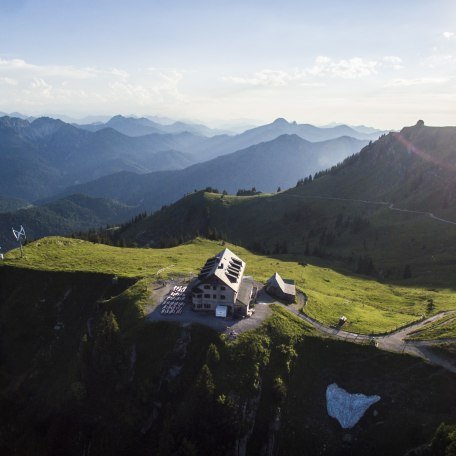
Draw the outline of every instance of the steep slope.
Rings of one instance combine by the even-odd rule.
[[[35,206],[10,212],[0,213],[0,245],[6,250],[17,246],[11,233],[11,227],[18,228],[21,224],[25,227],[28,239],[34,239],[49,235],[68,234],[79,230],[83,231],[103,225],[124,221],[131,215],[137,211],[127,206],[112,201],[80,195],[73,195],[42,206]]]
[[[456,127],[428,127],[419,121],[415,126],[402,129],[400,133],[392,133],[383,137],[371,145],[364,148],[361,153],[351,158],[301,190],[304,195],[334,196],[349,198],[358,198],[389,202],[408,209],[432,212],[436,214],[456,218]]]
[[[325,168],[329,164],[334,164],[361,148],[366,143],[352,138],[340,138],[322,143],[310,143],[295,135],[284,135],[272,141],[262,143],[234,153],[218,157],[212,160],[194,165],[183,170],[139,175],[131,173],[122,173],[104,177],[89,183],[69,188],[68,193],[82,193],[94,196],[115,199],[131,205],[141,205],[144,209],[153,210],[175,201],[187,193],[199,188],[214,187],[234,194],[240,188],[250,188],[254,186],[261,191],[274,191],[279,187],[288,187],[295,184],[299,178]]]

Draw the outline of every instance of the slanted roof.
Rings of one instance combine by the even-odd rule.
[[[275,272],[273,276],[268,280],[268,284],[280,288],[281,291],[286,294],[293,295],[293,297],[296,293],[295,285],[293,281],[286,281],[277,273],[279,272]]]
[[[244,262],[232,252],[226,248],[214,257],[207,260],[206,263],[201,270],[198,277],[201,282],[206,281],[214,277],[220,279],[223,283],[236,292],[238,291],[243,275],[245,268],[245,262]]]
[[[245,277],[242,279],[237,298],[237,301],[244,305],[249,305],[251,300],[252,292],[254,286],[253,277],[248,276],[250,277]]]

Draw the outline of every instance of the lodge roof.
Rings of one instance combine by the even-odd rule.
[[[213,257],[208,259],[198,275],[198,279],[202,282],[207,281],[215,277],[222,281],[227,286],[237,292],[241,283],[246,264],[241,259],[228,249],[226,248]]]

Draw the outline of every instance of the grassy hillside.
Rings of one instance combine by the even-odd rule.
[[[221,237],[259,252],[268,253],[284,251],[341,260],[354,270],[372,273],[385,278],[401,278],[406,264],[412,265],[412,277],[419,277],[423,283],[437,281],[451,283],[455,278],[453,274],[453,259],[456,254],[456,225],[432,218],[430,214],[456,221],[456,196],[454,182],[456,175],[456,127],[435,128],[420,124],[382,137],[339,165],[310,179],[302,180],[297,187],[278,194],[259,198],[239,198],[196,193],[116,234],[127,242],[153,246],[172,245],[192,238],[199,233],[208,236]],[[367,268],[359,264],[370,260],[374,263]]]
[[[412,333],[409,337],[410,340],[428,340],[456,338],[456,314],[451,314],[444,317],[436,322],[429,323],[419,330]]]
[[[347,268],[355,272],[363,272],[385,280],[401,280],[407,263],[411,266],[412,277],[409,282],[428,286],[453,287],[456,277],[453,265],[456,252],[456,226],[435,220],[426,215],[394,211],[383,205],[368,204],[357,201],[344,201],[318,198],[304,194],[304,186],[274,195],[264,195],[257,197],[239,197],[202,193],[191,194],[178,202],[142,220],[114,233],[114,242],[122,239],[128,244],[155,246],[175,245],[199,235],[222,238],[255,251],[271,255],[285,251],[300,256],[305,262],[313,262],[322,257],[328,261],[343,262]]]
[[[258,454],[266,448],[280,455],[315,454],[324,446],[327,455],[341,455],[341,449],[352,455],[403,455],[406,450],[429,441],[440,422],[451,421],[456,409],[454,377],[443,370],[429,366],[418,359],[381,352],[373,348],[315,338],[311,329],[302,321],[280,307],[274,307],[272,316],[256,331],[245,333],[232,342],[203,327],[195,326],[185,328],[165,323],[146,323],[142,318],[142,301],[147,294],[147,285],[143,280],[132,287],[130,279],[122,279],[114,286],[110,276],[83,272],[58,272],[24,269],[17,261],[15,267],[0,266],[0,429],[2,454],[131,454],[232,454],[234,446],[245,446],[248,454]],[[326,414],[325,389],[332,381],[351,392],[380,395],[381,399],[351,432],[351,443],[341,443],[347,432]],[[199,249],[216,248],[216,244],[199,241]],[[49,250],[48,265],[57,250]],[[28,247],[28,256],[40,246]],[[153,254],[144,250],[143,258]],[[131,264],[123,270],[131,272]]]
[[[303,263],[303,257],[290,254],[278,254],[270,256],[258,255],[238,246],[200,239],[174,248],[158,249],[119,248],[72,239],[60,238],[46,238],[25,246],[25,257],[21,259],[17,249],[6,254],[4,264],[13,267],[49,271],[87,272],[118,275],[131,278],[185,276],[189,277],[196,274],[207,258],[215,254],[223,248],[222,244],[230,248],[247,262],[247,274],[264,283],[276,270],[285,278],[294,279],[298,287],[310,297],[305,313],[327,324],[335,324],[341,315],[348,316],[347,329],[357,332],[367,333],[388,331],[418,319],[428,312],[427,303],[432,299],[434,306],[430,313],[456,308],[456,296],[450,287],[427,288],[404,281],[396,284],[381,283],[367,277],[353,274],[343,268],[335,269],[323,261]]]

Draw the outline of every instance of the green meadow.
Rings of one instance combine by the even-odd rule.
[[[380,333],[390,331],[429,315],[445,310],[456,309],[456,294],[449,288],[430,288],[398,283],[384,283],[340,269],[333,269],[323,262],[308,264],[290,254],[280,254],[273,257],[255,254],[241,247],[219,241],[211,241],[199,238],[178,247],[163,249],[137,248],[120,248],[60,237],[50,237],[28,244],[24,249],[26,255],[22,259],[18,250],[10,251],[5,258],[4,265],[20,268],[48,271],[84,272],[110,274],[122,277],[153,281],[175,277],[190,277],[196,274],[207,258],[227,246],[247,262],[246,273],[263,283],[277,270],[284,278],[295,280],[298,289],[306,293],[309,299],[305,311],[310,316],[327,325],[335,325],[342,314],[348,319],[345,330],[362,333]],[[431,298],[434,304],[432,312],[428,314],[427,303]],[[450,335],[456,332],[452,326]]]
[[[435,322],[428,323],[425,326],[414,332],[407,338],[410,340],[420,340],[441,339],[445,339],[454,338],[456,335],[456,314],[453,313],[445,316]]]

